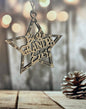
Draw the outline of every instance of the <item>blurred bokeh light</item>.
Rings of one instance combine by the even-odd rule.
[[[24,5],[23,11],[23,15],[25,18],[29,18],[30,16],[30,12],[32,9],[32,7],[29,1],[27,1]]]
[[[64,2],[70,5],[77,5],[78,4],[80,0],[64,0]]]
[[[12,20],[12,17],[11,16],[7,14],[8,15],[4,15],[2,18],[2,23],[6,25],[10,24]]]
[[[50,4],[50,0],[39,0],[39,3],[41,7],[46,7]]]
[[[1,26],[4,28],[8,28],[9,26],[9,24],[5,25],[1,20]]]
[[[9,15],[7,14],[2,17],[1,26],[4,28],[8,28],[10,24],[12,21],[12,17]]]
[[[49,21],[53,21],[56,20],[56,16],[57,16],[55,11],[52,10],[47,13],[47,18]]]
[[[18,0],[8,0],[9,5],[12,7],[16,5],[17,1]]]
[[[57,15],[57,20],[61,22],[64,22],[68,20],[68,16],[69,17],[67,12],[65,11],[60,11]]]
[[[16,33],[19,33],[21,30],[21,25],[18,23],[14,23],[12,26],[12,31]]]

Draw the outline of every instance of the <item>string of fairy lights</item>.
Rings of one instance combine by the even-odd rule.
[[[29,0],[25,2],[24,6],[20,5],[22,4],[17,3],[17,0],[8,0],[8,2],[12,8],[16,3],[16,5],[15,9],[14,9],[17,13],[22,12],[22,14],[25,18],[29,18],[30,16],[30,14],[29,14],[32,9],[31,5],[29,1]],[[11,23],[12,21],[12,17],[10,14],[6,14],[2,16],[1,22],[1,26],[4,28],[8,28],[10,25],[12,30],[14,33],[20,33],[18,32],[22,31],[22,29],[23,25],[21,28],[21,24],[17,22]],[[60,22],[66,22],[68,20],[69,16],[67,12],[66,11],[62,11],[56,12],[55,10],[51,10],[47,12],[46,17],[49,21],[53,21],[58,20]],[[44,8],[48,7],[50,4],[50,0],[39,0],[39,5]],[[78,4],[80,0],[63,0],[63,2],[69,5],[77,5]],[[44,32],[47,32],[47,26],[44,24],[42,23],[40,24]],[[38,17],[41,18],[41,14],[38,14]]]

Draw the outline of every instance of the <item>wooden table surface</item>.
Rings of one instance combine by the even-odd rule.
[[[63,92],[53,91],[0,91],[0,109],[86,109],[86,100],[82,100],[72,99],[67,98],[61,93]]]

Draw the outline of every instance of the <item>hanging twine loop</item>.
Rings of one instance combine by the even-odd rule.
[[[32,8],[32,12],[31,10],[30,15],[31,17],[33,22],[36,22],[36,18],[37,14],[35,11],[35,6],[33,2],[31,1],[30,1]]]
[[[31,7],[32,5],[32,10],[35,10],[35,6],[33,2],[31,1],[30,0]]]
[[[36,19],[37,13],[36,12],[32,10],[30,13],[30,15],[32,19]]]

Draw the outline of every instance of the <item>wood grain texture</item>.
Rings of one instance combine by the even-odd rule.
[[[18,94],[18,91],[0,91],[0,109],[86,109],[86,100],[82,100],[72,99],[66,98],[66,96],[61,93],[62,92],[48,91],[44,91],[46,92],[40,91],[20,91]]]
[[[63,92],[56,92],[58,91],[54,92],[56,91],[48,92],[45,91],[46,94],[52,99],[56,102],[57,102],[66,109],[86,109],[86,100],[76,99],[70,99],[66,97],[66,96],[61,93]]]
[[[0,91],[0,109],[15,109],[16,107],[17,93],[17,91]]]
[[[61,107],[54,102],[47,96],[45,96],[47,95],[43,93],[45,92],[39,91],[20,91],[19,94],[18,109],[63,109]]]

